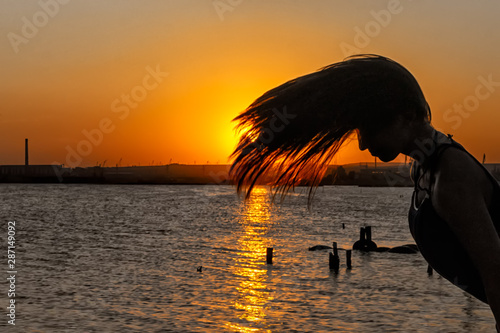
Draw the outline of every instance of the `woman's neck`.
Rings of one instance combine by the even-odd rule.
[[[429,123],[425,123],[421,128],[415,129],[414,134],[411,135],[402,153],[410,157],[415,160],[421,165],[426,164],[428,159],[433,153],[438,145],[446,140],[447,140],[447,136],[433,128]]]

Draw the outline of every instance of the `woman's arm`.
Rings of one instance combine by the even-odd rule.
[[[488,302],[497,322],[500,323],[500,240],[488,210],[486,201],[488,196],[491,196],[491,183],[487,178],[483,170],[463,151],[452,149],[444,151],[437,168],[436,180],[432,194],[432,202],[436,211],[449,225],[469,255],[481,275]]]

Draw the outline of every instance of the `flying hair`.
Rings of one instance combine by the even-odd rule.
[[[343,61],[332,64],[312,73],[296,78],[268,91],[258,98],[234,119],[240,138],[236,148],[230,156],[233,160],[230,170],[230,177],[236,186],[238,194],[245,193],[245,199],[249,198],[254,187],[263,183],[271,185],[273,202],[277,194],[283,200],[289,191],[299,185],[309,185],[308,206],[310,208],[315,191],[322,179],[332,159],[352,133],[358,128],[374,131],[382,130],[401,114],[409,115],[413,120],[431,122],[431,113],[422,91],[416,80],[410,72],[398,63],[386,57],[370,54],[350,56]]]

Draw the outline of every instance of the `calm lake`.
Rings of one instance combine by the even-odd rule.
[[[345,267],[345,251],[340,250],[341,266],[338,275],[328,269],[328,251],[308,251],[308,247],[321,244],[330,246],[335,240],[341,249],[350,249],[359,236],[359,227],[372,226],[372,239],[380,246],[394,246],[413,243],[408,227],[407,215],[412,188],[370,188],[330,186],[318,188],[311,211],[307,210],[306,188],[299,188],[280,205],[271,205],[267,188],[258,188],[248,203],[240,200],[231,186],[146,186],[1,184],[0,188],[2,229],[0,240],[3,279],[7,278],[7,222],[16,220],[16,327],[7,327],[8,285],[4,284],[0,299],[3,312],[0,329],[22,332],[494,332],[494,320],[489,307],[469,296],[435,273],[429,277],[426,263],[420,254],[370,253],[352,252],[352,270]],[[266,247],[274,247],[274,264],[266,265]]]

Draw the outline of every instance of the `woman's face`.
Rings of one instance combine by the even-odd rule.
[[[398,120],[382,129],[375,130],[362,128],[356,129],[359,144],[359,148],[361,151],[368,149],[372,156],[378,157],[381,161],[386,162],[392,161],[401,153],[403,148],[411,134],[410,130],[406,124],[400,120]]]

